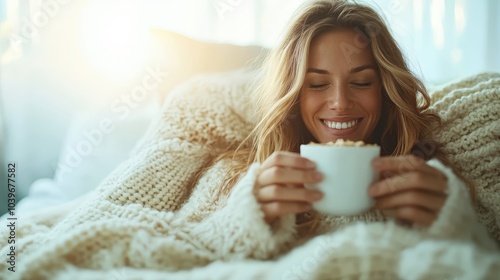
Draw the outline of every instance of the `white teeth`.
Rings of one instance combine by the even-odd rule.
[[[322,121],[329,127],[333,129],[343,130],[349,128],[350,128],[355,125],[356,125],[359,120],[355,120],[347,122],[336,122],[325,120]]]

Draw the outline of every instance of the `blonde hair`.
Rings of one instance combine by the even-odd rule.
[[[450,165],[440,145],[431,139],[432,131],[439,127],[440,120],[437,115],[423,111],[430,106],[430,98],[423,84],[409,69],[402,52],[381,17],[370,7],[363,5],[340,0],[317,0],[305,3],[294,16],[279,45],[269,54],[258,77],[259,83],[254,92],[256,114],[254,118],[256,125],[248,137],[236,150],[230,151],[216,158],[214,162],[224,158],[232,158],[230,170],[221,189],[221,193],[227,193],[236,182],[238,175],[245,171],[252,162],[264,162],[274,151],[286,151],[299,152],[300,145],[314,140],[303,124],[298,106],[302,84],[306,73],[310,43],[317,36],[332,29],[345,28],[353,29],[371,50],[378,67],[379,76],[382,84],[382,115],[374,132],[374,139],[381,147],[382,155],[396,156],[415,153],[426,159],[433,156]],[[425,149],[419,149],[418,143],[424,143]]]

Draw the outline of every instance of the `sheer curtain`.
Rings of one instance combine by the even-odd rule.
[[[382,13],[391,28],[396,39],[404,50],[414,72],[420,76],[430,85],[442,83],[484,71],[500,71],[500,53],[498,49],[500,42],[500,1],[491,0],[362,0]],[[275,46],[282,31],[294,10],[307,0],[187,0],[173,4],[169,1],[151,0],[144,2],[152,12],[150,20],[153,26],[171,29],[199,39],[247,45]]]
[[[440,83],[485,71],[500,71],[500,52],[498,52],[500,29],[500,1],[491,0],[376,0],[377,4],[372,1],[366,1],[374,4],[385,16],[396,38],[405,52],[414,71],[421,76],[430,84]]]

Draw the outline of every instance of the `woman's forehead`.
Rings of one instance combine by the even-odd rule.
[[[350,70],[365,65],[375,65],[375,61],[370,46],[366,41],[361,34],[352,29],[336,29],[324,32],[316,37],[311,41],[311,45],[309,49],[308,60],[308,68],[316,68],[330,71],[340,67],[344,70]]]

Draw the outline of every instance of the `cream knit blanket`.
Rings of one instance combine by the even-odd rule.
[[[304,243],[299,243],[294,215],[285,216],[270,227],[264,222],[262,213],[252,194],[252,190],[257,164],[252,165],[227,198],[218,201],[215,193],[226,170],[227,162],[219,162],[190,189],[195,174],[204,164],[228,145],[241,141],[251,129],[250,113],[252,108],[248,101],[249,73],[238,72],[194,79],[174,91],[166,101],[161,114],[136,153],[118,168],[81,204],[70,205],[71,211],[61,208],[52,215],[33,215],[29,217],[18,217],[15,248],[16,255],[15,272],[10,271],[9,254],[12,244],[7,244],[9,229],[2,225],[0,244],[0,279],[281,279],[493,279],[500,274],[500,254],[492,236],[499,239],[499,136],[500,74],[484,74],[449,86],[433,95],[433,109],[443,117],[445,128],[437,137],[443,141],[460,169],[476,183],[479,194],[478,219],[465,186],[451,171],[435,159],[427,162],[449,175],[449,197],[437,221],[429,228],[406,228],[387,220],[378,212],[347,218],[323,217],[320,228],[321,234]]]

